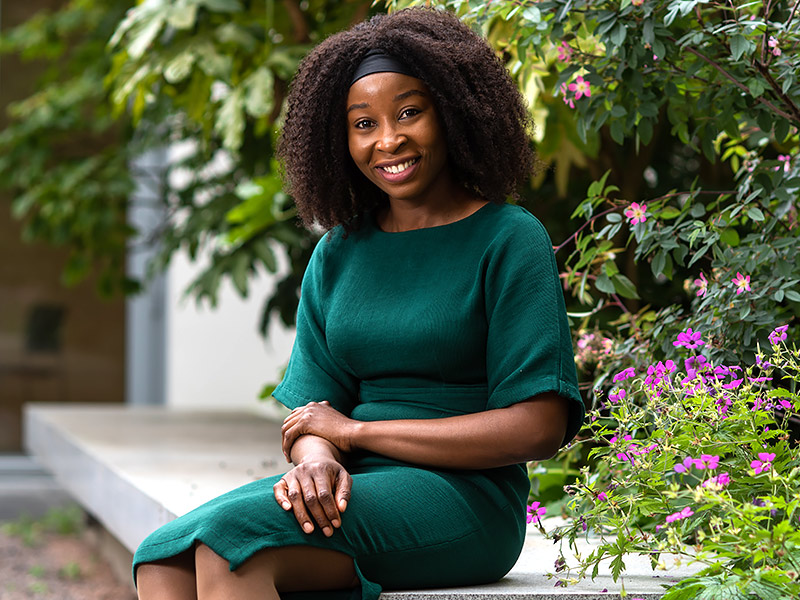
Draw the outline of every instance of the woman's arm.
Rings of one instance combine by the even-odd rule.
[[[341,463],[341,453],[330,441],[314,435],[301,435],[296,441],[291,449],[291,458],[296,466],[285,474],[273,487],[274,497],[284,510],[292,510],[301,528],[307,533],[313,532],[315,522],[326,536],[332,535],[334,529],[341,526],[341,513],[346,509],[351,493],[352,479]]]
[[[311,433],[329,440],[344,453],[361,449],[407,462],[435,468],[464,469],[483,469],[547,458],[555,454],[563,441],[567,426],[568,414],[567,401],[553,393],[547,393],[507,407],[472,414],[436,419],[362,422],[349,419],[325,403],[312,403],[294,411],[284,422],[283,431],[284,452],[289,452],[299,435]]]

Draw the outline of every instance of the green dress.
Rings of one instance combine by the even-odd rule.
[[[575,435],[583,419],[583,405],[578,390],[569,330],[550,239],[540,222],[527,211],[511,204],[487,204],[472,215],[448,225],[397,233],[382,232],[371,219],[348,237],[336,228],[318,243],[303,280],[296,339],[284,379],[273,395],[290,409],[323,399],[356,420],[423,419],[452,416],[505,407],[544,392],[556,392],[568,401],[570,417],[565,443]],[[263,548],[301,544],[337,550],[352,556],[362,585],[353,591],[316,593],[312,597],[376,600],[381,590],[472,585],[498,580],[512,568],[522,548],[529,483],[524,464],[473,472],[422,468],[370,453],[353,453],[346,464],[353,479],[352,496],[340,528],[328,539],[316,528],[312,534],[304,534],[292,515],[275,502],[271,488],[280,476],[265,478],[232,491],[159,528],[144,541],[134,556],[134,573],[137,565],[175,555],[202,541],[236,567]]]

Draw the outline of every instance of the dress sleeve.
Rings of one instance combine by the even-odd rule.
[[[555,392],[569,403],[569,419],[564,444],[568,443],[577,433],[583,422],[585,410],[578,388],[571,337],[567,320],[565,305],[549,235],[537,219],[526,212],[527,221],[515,227],[494,247],[487,266],[485,292],[488,327],[487,356],[487,370],[489,389],[488,409],[506,407],[545,392]]]
[[[282,380],[273,392],[272,396],[287,407],[292,409],[314,402],[328,401],[338,411],[349,415],[355,404],[358,392],[358,380],[335,360],[328,347],[325,330],[325,299],[321,291],[324,272],[324,252],[327,241],[326,236],[317,245],[304,275],[301,287],[301,293],[296,322],[296,335],[286,372]]]

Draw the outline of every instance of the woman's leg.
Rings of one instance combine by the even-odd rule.
[[[279,600],[279,592],[307,591],[345,589],[358,585],[353,559],[345,554],[333,550],[302,546],[293,546],[265,549],[255,554],[234,571],[230,571],[228,561],[220,557],[207,546],[198,544],[195,556],[197,587],[197,597],[201,600]]]
[[[144,563],[137,568],[136,575],[138,598],[142,600],[197,600],[197,589],[193,556],[191,552],[189,552],[155,563]]]

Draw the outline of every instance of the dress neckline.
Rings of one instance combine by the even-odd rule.
[[[489,206],[497,207],[502,206],[492,202],[488,202],[472,213],[464,217],[449,223],[427,227],[396,232],[388,232],[383,230],[378,224],[375,210],[371,214],[371,223],[374,229],[378,234],[388,236],[398,236],[420,235],[424,232],[434,232],[458,226],[477,218],[482,214],[490,212]]]

